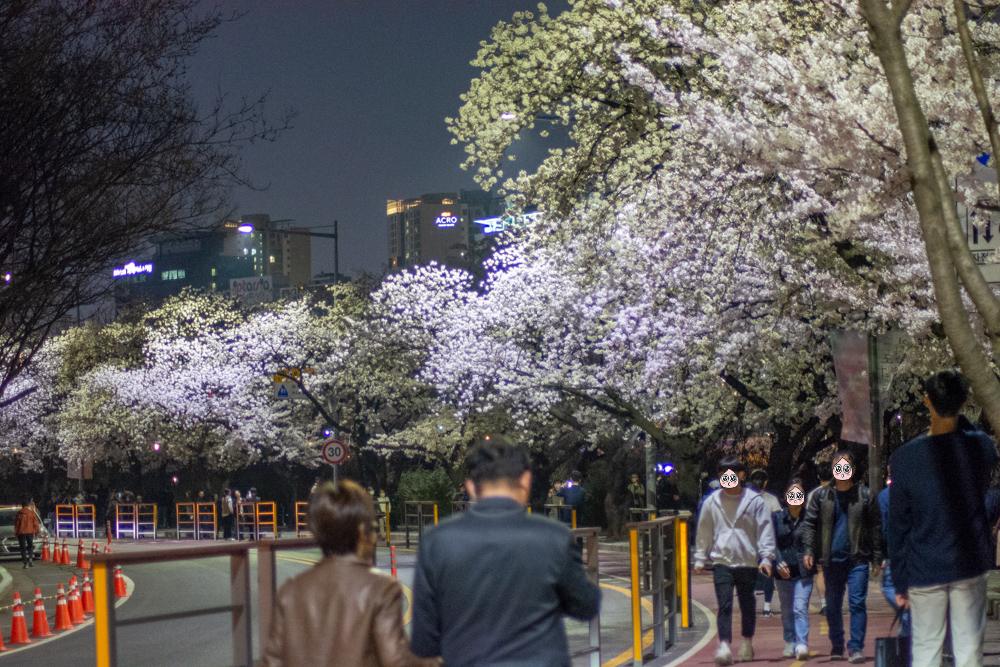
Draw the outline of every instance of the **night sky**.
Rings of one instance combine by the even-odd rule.
[[[353,276],[359,269],[380,274],[387,260],[386,199],[417,197],[426,192],[441,192],[476,187],[470,173],[458,168],[465,155],[460,145],[452,146],[443,118],[457,116],[463,94],[479,71],[468,64],[497,22],[509,20],[514,12],[537,7],[534,0],[222,0],[224,9],[246,12],[240,20],[223,25],[216,37],[206,42],[192,63],[190,77],[197,99],[211,101],[219,91],[252,98],[269,90],[269,115],[277,119],[288,106],[298,111],[292,127],[276,142],[250,147],[244,157],[244,172],[256,183],[269,186],[261,192],[240,188],[231,194],[238,214],[267,213],[274,219],[292,218],[301,226],[329,225],[336,218],[340,225],[340,271]],[[333,240],[313,239],[313,273],[333,270]],[[562,2],[549,2],[551,13],[566,7]],[[530,168],[533,160],[518,159],[518,166]]]

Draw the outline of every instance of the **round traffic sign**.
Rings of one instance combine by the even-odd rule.
[[[322,451],[322,456],[325,461],[332,465],[343,463],[346,459],[349,451],[344,443],[336,439],[330,439],[324,443]]]

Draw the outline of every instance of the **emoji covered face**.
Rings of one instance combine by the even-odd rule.
[[[853,470],[851,464],[846,457],[843,457],[833,464],[833,476],[838,480],[844,481],[849,480],[852,476]]]
[[[788,489],[786,496],[786,500],[789,505],[799,506],[805,503],[805,494],[801,487],[795,485]]]
[[[725,488],[735,488],[739,483],[738,475],[730,469],[727,469],[720,477],[720,483]]]

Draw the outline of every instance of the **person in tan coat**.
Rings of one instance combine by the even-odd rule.
[[[403,627],[403,590],[396,580],[371,569],[377,535],[374,529],[375,513],[373,499],[363,488],[350,481],[322,483],[310,499],[309,526],[323,550],[324,558],[311,569],[285,582],[278,593],[273,615],[270,636],[263,654],[262,667],[345,665],[357,667],[439,667],[440,658],[419,658],[412,654]]]

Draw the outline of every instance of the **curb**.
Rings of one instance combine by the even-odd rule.
[[[12,577],[6,569],[0,566],[0,596],[1,598],[12,583]]]

